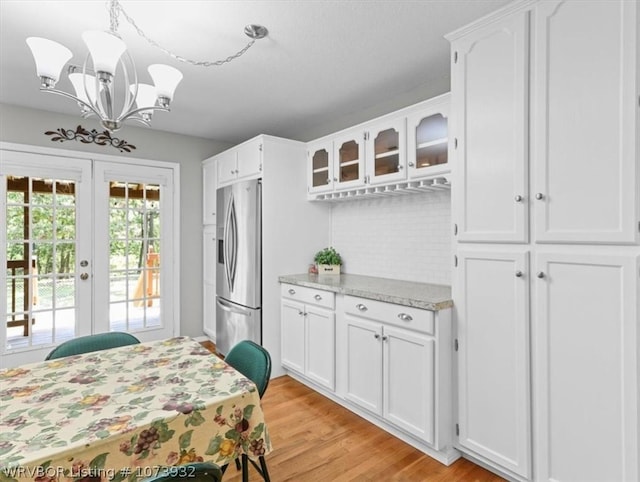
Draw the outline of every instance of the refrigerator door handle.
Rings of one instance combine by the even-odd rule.
[[[230,229],[231,217],[231,209],[233,201],[233,197],[231,196],[225,213],[224,236],[224,260],[225,276],[227,284],[229,291],[232,291],[231,274],[230,267],[231,259],[230,246],[231,248],[230,237],[231,233]]]
[[[232,253],[231,257],[230,270],[230,286],[232,293],[235,283],[237,269],[238,247],[238,226],[235,203],[233,196],[231,200],[230,211],[230,223],[231,233],[233,240],[231,247]]]
[[[221,298],[217,297],[216,301],[218,305],[222,310],[233,313],[241,314],[247,316],[251,316],[251,311],[253,310],[247,309],[243,309],[234,305],[229,303]]]

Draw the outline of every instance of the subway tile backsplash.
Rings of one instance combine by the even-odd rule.
[[[332,206],[332,244],[343,257],[343,272],[347,273],[440,284],[451,284],[452,262],[451,194],[448,190],[434,193],[414,194],[337,203]]]

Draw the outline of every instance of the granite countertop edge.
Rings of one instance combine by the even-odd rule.
[[[279,282],[324,290],[340,294],[354,296],[406,306],[434,311],[438,311],[453,307],[453,303],[449,286],[405,281],[356,275],[325,275],[296,274],[292,275],[282,275],[278,277]],[[405,291],[408,287],[412,294],[399,294],[398,291]],[[432,295],[431,291],[437,291],[438,295]],[[371,288],[371,284],[378,285]]]

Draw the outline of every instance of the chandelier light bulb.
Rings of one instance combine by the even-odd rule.
[[[114,34],[102,31],[86,31],[81,35],[92,57],[95,72],[105,72],[113,76],[120,58],[126,49],[126,44]]]
[[[46,39],[38,37],[30,37],[25,40],[31,51],[35,61],[37,74],[42,80],[43,86],[48,87],[53,87],[58,80],[64,64],[72,58],[72,52],[64,46],[56,42]]]
[[[173,98],[174,92],[177,86],[183,77],[182,73],[176,68],[162,64],[153,64],[148,67],[148,71],[151,76],[155,86],[158,99],[161,100],[161,104],[167,99],[167,105]]]

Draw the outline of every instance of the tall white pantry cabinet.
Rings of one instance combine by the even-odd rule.
[[[514,480],[595,482],[640,480],[639,387],[640,170],[638,157],[640,140],[639,41],[640,8],[635,0],[520,0],[447,36],[452,46],[452,127],[454,176],[452,191],[456,265],[453,284],[457,347],[457,447],[466,454]]]

